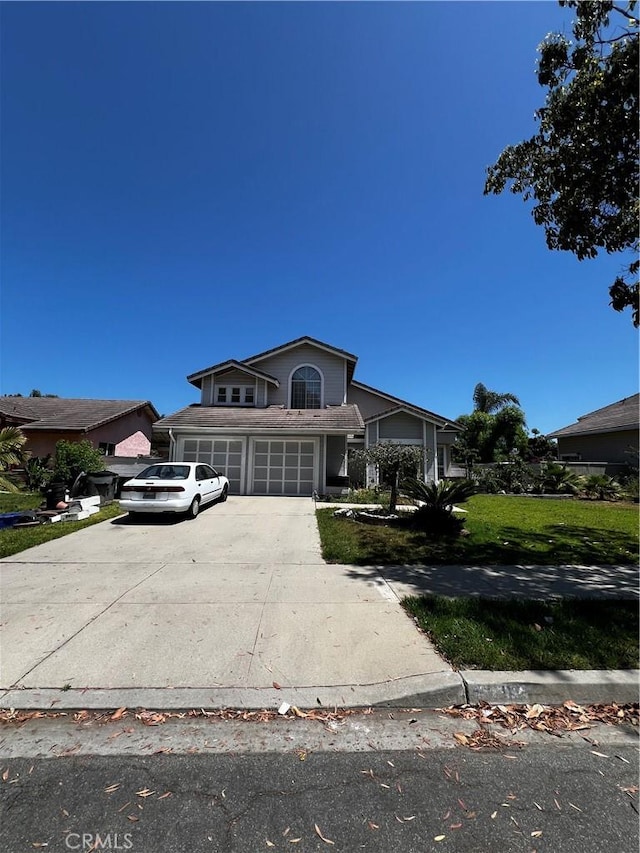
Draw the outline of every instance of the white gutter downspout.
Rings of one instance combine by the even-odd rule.
[[[174,450],[176,441],[173,434],[172,428],[169,428],[168,432],[170,440],[170,448],[169,461],[175,461]]]

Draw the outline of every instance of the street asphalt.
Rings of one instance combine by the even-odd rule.
[[[447,594],[545,597],[551,595],[638,597],[638,576],[634,568],[550,567],[364,567],[329,565],[322,560],[312,500],[298,498],[231,497],[227,503],[210,506],[193,521],[155,517],[133,522],[124,516],[74,533],[0,561],[0,707],[201,707],[274,707],[283,701],[300,706],[413,704],[433,707],[465,701],[468,683],[439,656],[398,604],[404,595],[431,592]],[[607,673],[608,698],[628,701],[638,693],[635,674],[626,673],[621,689]],[[588,694],[564,697],[589,702]],[[523,702],[532,694],[515,690]],[[571,684],[571,677],[562,675],[561,684]]]
[[[127,718],[109,722],[36,719],[20,724],[4,723],[0,729],[0,849],[9,853],[42,850],[54,853],[108,849],[147,853],[250,853],[287,850],[392,853],[422,853],[448,850],[457,853],[635,853],[638,848],[638,732],[627,726],[598,726],[585,731],[550,734],[527,730],[514,733],[491,726],[499,742],[477,751],[461,745],[455,735],[472,734],[478,722],[446,718],[434,713],[376,713],[322,723],[296,719],[251,722],[188,718],[151,726]]]

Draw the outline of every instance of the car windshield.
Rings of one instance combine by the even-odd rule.
[[[135,479],[151,479],[174,480],[182,480],[188,478],[190,470],[189,466],[177,465],[152,465],[147,468],[137,475]]]

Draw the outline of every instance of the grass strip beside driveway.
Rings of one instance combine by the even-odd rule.
[[[551,602],[473,598],[450,598],[438,596],[407,597],[402,604],[430,638],[438,651],[454,668],[487,670],[638,669],[638,602],[564,599]]]
[[[453,540],[428,541],[422,534],[407,527],[384,527],[361,524],[345,518],[334,518],[332,509],[318,509],[317,515],[324,559],[330,562],[360,565],[470,564],[493,565],[531,564],[542,565],[573,564],[600,565],[635,564],[638,558],[638,506],[634,504],[487,495],[476,495],[464,504],[467,535]]]
[[[123,514],[118,502],[114,502],[101,508],[99,512],[86,519],[79,521],[47,523],[31,528],[16,529],[10,528],[0,530],[0,558],[11,556],[32,547],[70,534],[84,528],[109,519],[114,518]]]

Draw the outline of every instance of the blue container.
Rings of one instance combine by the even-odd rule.
[[[0,529],[8,528],[12,527],[21,520],[24,519],[25,515],[23,512],[14,512],[8,513],[0,514]]]

